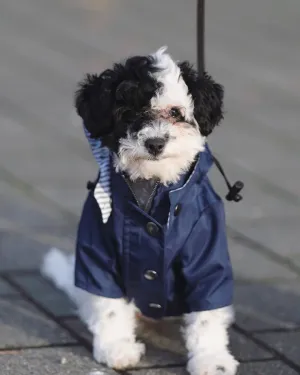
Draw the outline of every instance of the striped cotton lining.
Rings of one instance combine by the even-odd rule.
[[[95,139],[91,138],[90,134],[84,126],[84,131],[89,143],[94,157],[99,167],[100,172],[100,176],[94,190],[94,196],[98,204],[101,211],[103,224],[107,222],[110,216],[112,209],[110,179],[110,152],[108,148],[102,146],[101,139]]]

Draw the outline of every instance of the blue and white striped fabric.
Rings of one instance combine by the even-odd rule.
[[[108,220],[112,210],[111,194],[110,181],[110,153],[109,148],[103,147],[100,139],[95,139],[91,138],[90,134],[84,125],[84,131],[89,143],[94,157],[99,167],[100,172],[100,176],[95,188],[94,192],[94,196],[98,204],[101,211],[103,223],[106,223]]]

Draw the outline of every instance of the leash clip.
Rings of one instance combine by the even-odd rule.
[[[241,181],[236,181],[232,186],[230,183],[223,169],[223,168],[217,158],[213,155],[212,156],[213,160],[219,171],[223,177],[227,186],[228,190],[228,192],[226,196],[225,197],[227,201],[231,201],[238,202],[240,201],[244,198],[239,194],[244,187],[244,183]]]
[[[231,201],[237,202],[241,201],[243,197],[239,194],[242,189],[243,189],[244,185],[245,184],[241,181],[236,181],[229,189],[229,191],[227,195],[226,196],[226,200]]]

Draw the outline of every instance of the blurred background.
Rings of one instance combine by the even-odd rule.
[[[52,246],[73,250],[77,222],[86,193],[86,180],[95,178],[97,168],[83,135],[81,125],[73,110],[73,95],[77,83],[86,72],[100,72],[116,61],[132,54],[147,54],[166,44],[175,59],[188,59],[196,64],[196,0],[0,0],[0,236],[0,271],[37,268],[45,250]],[[297,280],[300,273],[299,231],[300,227],[300,129],[299,125],[300,105],[300,0],[208,0],[206,6],[206,70],[225,86],[226,119],[209,141],[232,181],[239,179],[245,182],[244,199],[241,203],[226,203],[229,242],[237,279],[271,283],[291,281],[296,283],[295,290],[299,290]],[[212,171],[212,179],[220,195],[226,194],[225,183],[217,171]]]

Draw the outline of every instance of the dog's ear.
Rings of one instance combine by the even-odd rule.
[[[194,103],[194,116],[199,125],[201,134],[205,136],[209,135],[215,127],[223,118],[223,98],[224,94],[223,87],[217,83],[205,72],[201,78],[189,62],[183,62],[179,64],[182,77],[188,87],[189,92],[192,96]]]
[[[75,94],[75,106],[78,114],[83,120],[85,126],[93,138],[98,138],[110,134],[113,130],[113,111],[115,100],[115,87],[116,79],[115,72],[111,70],[106,70],[101,75],[93,74],[87,74],[84,80],[79,83],[79,87]]]

